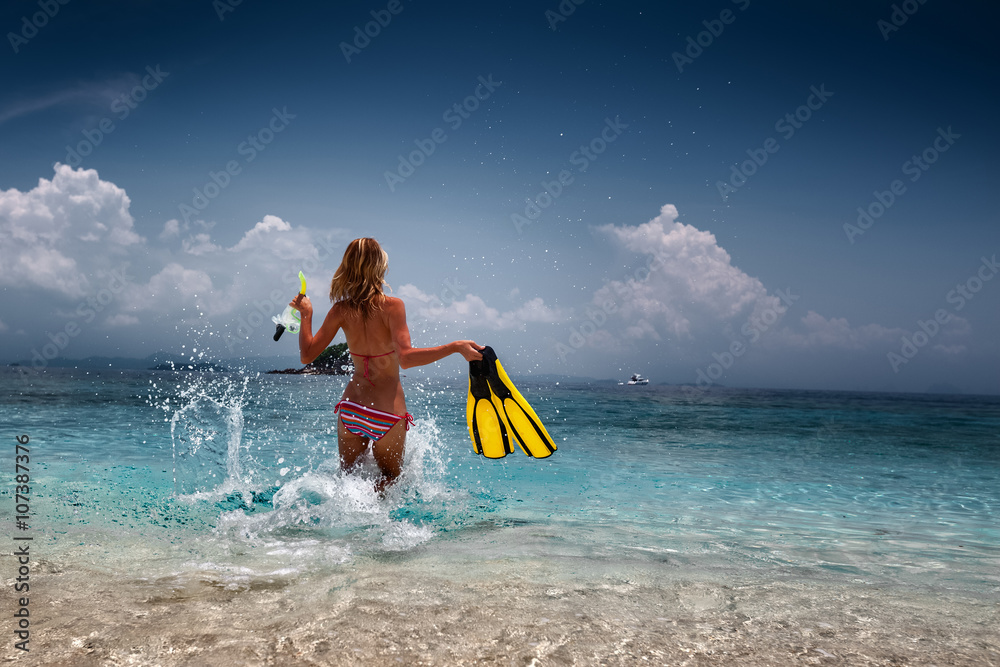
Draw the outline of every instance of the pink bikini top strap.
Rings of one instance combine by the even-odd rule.
[[[377,355],[363,355],[351,352],[349,353],[352,355],[364,358],[364,364],[363,377],[368,380],[373,387],[375,385],[369,376],[369,369],[368,365],[369,359],[387,356],[393,354],[395,350],[389,352]]]

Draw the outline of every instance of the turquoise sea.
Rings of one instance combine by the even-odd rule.
[[[0,368],[0,421],[7,474],[0,501],[8,557],[30,535],[30,653],[14,649],[15,561],[5,557],[4,663],[84,665],[448,665],[819,664],[996,665],[1000,657],[1000,397],[685,388],[514,379],[545,423],[560,449],[546,460],[516,454],[495,462],[474,455],[465,423],[466,380],[403,380],[413,416],[403,480],[381,499],[364,476],[339,472],[333,409],[346,378],[229,373]],[[15,436],[30,437],[30,517],[26,530],[15,529]]]

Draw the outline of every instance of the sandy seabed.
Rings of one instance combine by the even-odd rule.
[[[683,572],[676,565],[628,567],[507,558],[469,562],[452,571],[439,561],[389,556],[344,565],[335,571],[308,577],[254,576],[240,582],[210,571],[150,579],[109,573],[101,568],[69,571],[52,562],[37,562],[32,581],[30,653],[16,650],[7,631],[1,664],[82,666],[99,665],[720,665],[1000,665],[1000,623],[996,590],[979,596],[903,589],[858,581],[816,581],[784,571],[779,580],[763,580],[761,573]]]

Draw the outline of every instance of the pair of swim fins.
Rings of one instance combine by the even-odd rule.
[[[513,452],[513,442],[517,443],[527,456],[538,458],[548,457],[556,450],[556,446],[534,411],[510,380],[492,348],[487,346],[482,350],[483,360],[470,362],[467,420],[470,434],[475,452],[491,459],[502,458]]]

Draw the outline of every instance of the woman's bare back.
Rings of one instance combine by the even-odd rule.
[[[344,398],[382,410],[402,415],[406,413],[405,399],[400,380],[399,356],[395,347],[389,320],[389,309],[396,307],[395,298],[386,296],[383,308],[374,312],[371,317],[365,318],[348,310],[342,303],[334,304],[333,309],[340,311],[334,314],[340,322],[345,335],[354,366],[353,376],[345,389]]]

